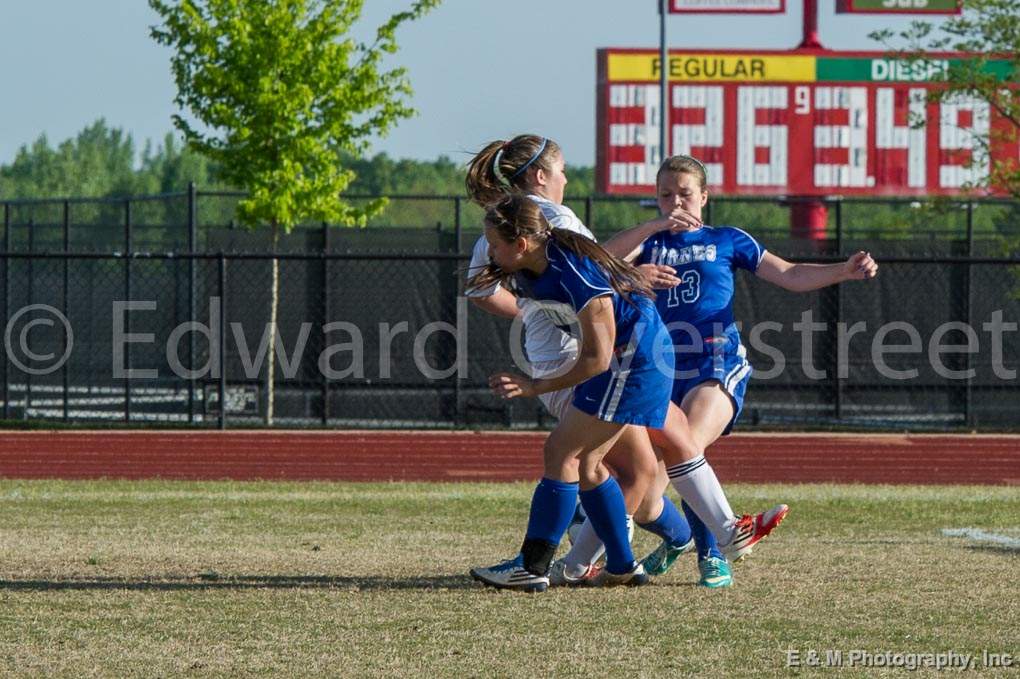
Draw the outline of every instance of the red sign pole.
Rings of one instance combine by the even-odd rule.
[[[788,204],[790,208],[790,232],[791,238],[819,241],[825,240],[828,218],[827,206],[824,202],[815,197],[796,196],[789,199]]]
[[[794,196],[789,199],[790,211],[790,237],[820,241],[825,239],[828,217],[826,204],[814,197]],[[817,0],[803,0],[803,37],[798,49],[824,49],[819,38],[817,17],[818,13]]]
[[[660,16],[660,107],[659,154],[658,163],[662,163],[669,155],[669,131],[670,117],[669,84],[670,68],[666,24],[670,7],[670,0],[658,0]]]
[[[817,0],[804,0],[803,7],[803,37],[798,49],[822,49],[818,32],[817,9]]]

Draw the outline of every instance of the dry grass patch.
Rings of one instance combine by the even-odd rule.
[[[941,536],[941,528],[975,527],[1015,536],[1020,528],[1020,488],[832,486],[730,486],[734,507],[759,508],[781,499],[792,506],[791,518],[746,562],[735,567],[736,587],[718,592],[697,588],[695,563],[690,557],[652,586],[634,590],[553,591],[533,596],[481,589],[465,575],[468,567],[507,557],[518,546],[532,487],[527,484],[345,484],[3,481],[0,492],[0,672],[3,676],[202,677],[269,676],[459,677],[608,676],[787,676],[786,650],[862,649],[901,652],[1009,652],[1020,656],[1020,610],[1015,602],[1020,553]],[[843,672],[847,677],[903,672],[860,668]],[[636,550],[643,553],[655,543],[639,533]]]

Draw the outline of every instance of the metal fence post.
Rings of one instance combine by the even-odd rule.
[[[590,194],[585,197],[585,217],[584,222],[589,230],[593,231],[592,215],[593,211],[593,199]]]
[[[966,251],[968,260],[966,268],[965,322],[968,328],[973,328],[972,308],[973,304],[973,271],[974,243],[973,201],[968,200],[966,211]],[[967,427],[974,426],[973,400],[973,380],[970,374],[973,364],[971,352],[964,352],[966,377],[964,399],[964,419]]]
[[[464,420],[464,407],[461,381],[459,376],[455,370],[453,377],[454,403],[454,421],[458,424]],[[455,204],[455,218],[454,222],[455,232],[455,252],[459,255],[463,252],[462,235],[462,199],[459,195],[454,198]],[[458,317],[459,300],[463,284],[462,277],[457,273],[457,285],[454,288],[454,324],[456,325]],[[455,337],[454,342],[454,362],[457,363],[457,341]],[[437,268],[442,269],[441,263],[437,261]]]
[[[460,324],[462,320],[465,325],[463,332],[467,333],[467,313],[461,318],[460,312],[465,282],[465,278],[458,270],[455,264],[455,274],[457,278],[457,282],[454,288],[455,293],[454,306],[454,317],[453,322],[456,329],[456,334],[453,340],[454,344],[453,354],[455,370],[453,374],[454,402],[454,418],[457,425],[463,424],[466,420],[466,406],[461,375],[459,374],[460,358],[459,354],[460,346],[459,340],[461,331]],[[459,257],[455,262],[458,266],[460,261]]]
[[[839,370],[841,363],[849,358],[841,355],[841,348],[838,339],[839,324],[843,321],[843,285],[837,285],[835,291],[835,314],[837,333],[836,351],[835,390],[835,418],[840,421],[843,417],[844,386],[839,374]],[[842,199],[837,199],[835,203],[835,247],[837,256],[843,256],[843,222]]]
[[[837,255],[842,255],[844,247],[844,233],[843,212],[842,208],[843,204],[843,198],[837,198],[835,201],[835,246]]]
[[[220,372],[218,384],[219,412],[219,430],[225,430],[227,425],[226,408],[226,374],[227,370],[226,359],[226,335],[227,331],[226,314],[226,257],[221,250],[218,259],[218,289],[220,297],[219,332],[218,340],[219,366]]]
[[[454,197],[455,209],[454,219],[455,241],[456,252],[460,254],[462,250],[462,225],[461,220],[462,204],[462,200],[460,196]]]
[[[188,265],[188,307],[189,311],[188,322],[194,322],[196,314],[196,265],[194,256],[196,251],[197,241],[197,193],[195,183],[189,181],[187,199],[187,225],[188,229],[187,242],[189,256]],[[196,379],[191,376],[188,387],[188,418],[189,424],[194,424],[195,418],[195,405]],[[194,332],[189,334],[189,368],[194,371],[196,349]]]
[[[3,288],[4,286],[3,307],[3,318],[10,319],[10,302],[9,298],[10,278],[10,268],[12,261],[9,255],[11,249],[10,226],[10,203],[4,202],[4,250],[5,254]],[[10,418],[10,406],[9,361],[5,358],[3,365],[4,395],[3,416],[5,420]]]
[[[460,376],[455,369],[453,376],[454,423],[461,424],[466,418],[464,406],[464,396]],[[457,271],[457,267],[453,266],[457,277],[457,284],[454,289],[453,313],[455,327],[460,319],[460,298],[463,293],[464,277]],[[455,223],[457,230],[457,254],[459,255],[464,251],[461,242],[460,209],[462,200],[457,196],[457,219]],[[458,327],[458,334],[454,338],[454,346],[453,351],[454,365],[458,365],[459,361],[457,354],[460,347],[458,340],[460,332]],[[457,263],[461,263],[458,258]]]
[[[131,252],[132,248],[131,211],[131,202],[128,198],[124,203],[124,280],[125,302],[131,302]],[[124,422],[130,422],[131,414],[131,398],[130,373],[131,368],[130,343],[124,342],[124,366],[125,372],[124,395]],[[130,334],[130,314],[124,314],[124,327],[125,337]]]
[[[28,270],[27,291],[27,299],[28,305],[32,305],[34,296],[34,257],[29,257],[27,265]],[[25,395],[24,406],[22,414],[22,419],[28,419],[28,412],[31,405],[32,373],[26,373],[25,378]],[[35,238],[34,217],[30,217],[28,221],[28,250],[30,254],[34,253],[34,242]]]
[[[323,297],[322,316],[323,330],[329,321],[330,299],[330,279],[329,275],[330,269],[328,256],[330,247],[329,228],[328,223],[322,222],[322,261],[323,283]],[[323,427],[328,427],[329,415],[329,408],[330,384],[327,370],[322,369],[321,374],[322,406],[321,417],[321,423]],[[325,332],[322,336],[325,340]]]
[[[63,204],[63,250],[64,254],[63,263],[63,279],[62,310],[64,317],[68,318],[69,308],[68,300],[69,290],[69,260],[68,256],[70,249],[69,237],[70,219],[70,205],[66,199]],[[69,419],[69,374],[67,362],[63,362],[62,369],[63,413],[63,419],[66,423]],[[65,332],[63,347],[64,353],[68,351],[69,338]]]

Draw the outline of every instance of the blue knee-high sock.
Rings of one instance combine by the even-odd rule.
[[[718,548],[717,542],[713,534],[686,502],[684,500],[681,505],[690,527],[691,532],[695,541],[699,560],[711,557],[720,558],[724,558],[721,552]]]
[[[637,524],[642,528],[660,537],[672,547],[679,547],[688,543],[692,536],[692,528],[673,502],[667,497],[663,495],[663,508],[659,517],[650,522]]]
[[[610,477],[596,488],[579,492],[583,506],[597,534],[605,545],[607,562],[606,567],[609,572],[617,574],[628,573],[634,566],[634,559],[629,539],[625,504],[622,492],[614,477]]]
[[[543,477],[537,486],[533,495],[526,537],[530,539],[537,539],[558,545],[569,524],[574,512],[578,493],[578,482],[570,483]]]

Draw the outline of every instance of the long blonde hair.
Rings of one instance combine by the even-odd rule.
[[[610,253],[594,241],[578,233],[565,229],[552,228],[535,202],[523,195],[511,195],[487,209],[485,217],[486,228],[493,228],[501,239],[509,243],[521,237],[540,243],[552,241],[562,248],[580,256],[591,259],[604,270],[614,290],[630,302],[632,292],[655,300],[655,296],[645,278],[635,267]],[[507,272],[491,261],[485,268],[473,276],[467,283],[467,290],[484,290],[498,283],[509,288],[513,287],[514,272]]]

